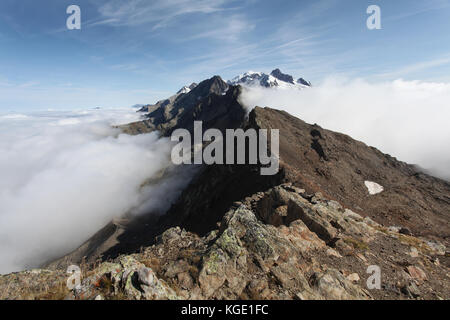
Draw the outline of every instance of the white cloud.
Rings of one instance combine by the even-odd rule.
[[[128,212],[138,214],[150,210],[161,213],[168,207],[189,180],[189,172],[169,167],[171,145],[167,139],[159,139],[156,133],[136,136],[124,135],[109,125],[113,122],[127,122],[137,119],[134,110],[82,110],[75,112],[59,112],[53,111],[37,114],[18,114],[0,115],[0,251],[2,255],[0,262],[0,274],[33,267],[73,250],[112,219]],[[178,171],[167,179],[142,187],[148,180],[159,176],[163,169],[169,172]]]
[[[403,161],[418,165],[445,179],[450,179],[450,148],[447,147],[450,140],[450,128],[448,124],[450,117],[450,83],[439,83],[397,80],[392,82],[370,83],[364,80],[350,80],[330,78],[321,84],[308,90],[281,90],[261,89],[257,88],[244,91],[241,97],[243,103],[251,108],[257,105],[262,107],[267,106],[284,110],[310,123],[317,123],[327,129],[345,133],[396,157]]]

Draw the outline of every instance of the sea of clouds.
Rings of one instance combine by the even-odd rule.
[[[240,98],[242,103],[250,109],[255,106],[268,107],[284,110],[309,123],[316,123],[327,129],[347,134],[403,161],[418,165],[430,173],[446,180],[450,180],[450,83],[438,83],[400,80],[372,83],[361,79],[351,80],[333,77],[327,79],[322,83],[307,90],[286,89],[246,88]]]
[[[156,133],[133,136],[125,135],[112,126],[138,120],[136,109],[119,109],[64,111],[49,111],[20,114],[0,114],[0,274],[37,267],[51,259],[57,258],[76,248],[115,217],[119,217],[126,213],[139,214],[151,211],[161,214],[166,210],[189,181],[190,175],[188,171],[172,167],[170,160],[171,144],[167,138],[159,139]],[[161,180],[162,172],[171,172],[181,170]]]

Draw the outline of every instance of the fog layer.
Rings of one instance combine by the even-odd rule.
[[[157,180],[152,185],[144,186],[147,181],[161,176],[162,170],[169,170],[171,145],[167,139],[159,139],[155,133],[136,136],[123,135],[110,125],[137,120],[135,110],[98,110],[67,112],[48,111],[30,114],[6,114],[0,116],[0,274],[36,267],[50,259],[58,257],[74,249],[111,220],[128,212],[136,214],[150,211],[163,212],[188,180],[183,174],[173,175],[169,180]]]

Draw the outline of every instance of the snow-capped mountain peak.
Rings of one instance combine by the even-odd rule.
[[[188,93],[192,90],[187,86],[185,86],[181,88],[177,93],[178,94],[183,94]]]
[[[228,84],[233,85],[240,85],[253,87],[256,86],[260,86],[268,88],[276,87],[281,88],[296,88],[301,89],[306,88],[311,86],[311,83],[300,77],[296,82],[291,75],[282,73],[280,69],[275,69],[269,74],[261,72],[249,71],[242,74],[228,81]]]
[[[252,83],[256,81],[259,81],[264,74],[261,72],[248,71],[236,77],[229,81],[228,82],[229,84],[233,84],[235,85],[237,84]]]
[[[193,83],[189,86],[185,86],[178,91],[177,94],[184,94],[188,93],[197,86],[197,83]]]

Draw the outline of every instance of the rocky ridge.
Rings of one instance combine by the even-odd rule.
[[[52,292],[55,298],[76,299],[292,299],[450,299],[450,280],[447,267],[442,263],[449,256],[442,244],[403,234],[396,230],[387,228],[342,206],[338,202],[324,198],[321,193],[311,194],[290,184],[282,184],[267,191],[258,193],[233,204],[221,221],[218,228],[201,237],[177,227],[168,229],[158,237],[155,244],[131,255],[123,255],[113,260],[89,267],[87,272],[83,275],[81,285],[70,291],[64,288],[66,279],[61,271],[38,270],[8,275],[0,277],[3,298],[52,298]],[[372,275],[366,271],[370,265],[380,266],[381,272],[381,289],[367,289],[367,278]],[[43,290],[44,278],[53,278],[54,285]]]
[[[148,109],[149,113],[145,115],[145,120],[121,126],[122,131],[129,134],[139,134],[158,130],[164,136],[169,136],[172,132],[178,128],[192,129],[194,120],[200,120],[207,122],[211,125],[233,128],[241,125],[241,118],[245,115],[245,111],[241,105],[237,103],[237,97],[239,93],[236,88],[228,93],[229,85],[222,80],[219,76],[215,76],[210,79],[206,80],[195,86],[189,91],[185,93],[179,93],[161,103],[155,105]]]

